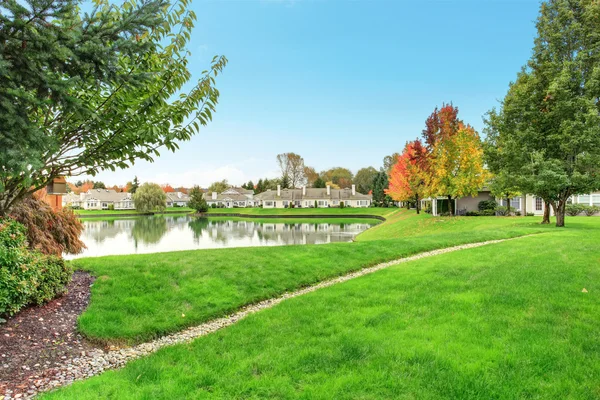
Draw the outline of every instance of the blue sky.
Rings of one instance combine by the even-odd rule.
[[[531,54],[539,2],[534,0],[508,1],[481,0],[429,1],[349,1],[335,0],[321,1],[287,0],[206,1],[194,0],[192,6],[198,18],[189,48],[192,52],[190,67],[196,79],[215,54],[225,54],[230,62],[217,82],[221,97],[213,122],[190,142],[184,142],[177,153],[164,152],[154,163],[140,162],[128,170],[102,173],[96,178],[108,184],[121,184],[137,175],[143,181],[190,186],[196,183],[206,187],[212,181],[226,179],[235,184],[277,174],[276,155],[283,152],[295,152],[303,156],[306,164],[322,170],[339,165],[355,171],[366,166],[380,167],[384,156],[402,149],[405,142],[419,136],[426,118],[436,106],[448,101],[459,107],[459,116],[480,131],[483,127],[482,116],[503,97],[510,82]]]

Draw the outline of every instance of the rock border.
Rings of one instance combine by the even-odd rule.
[[[288,299],[296,297],[357,278],[399,264],[439,255],[527,237],[531,235],[486,241],[460,245],[424,252],[368,267],[291,292],[287,292],[280,296],[242,307],[239,311],[227,316],[208,321],[197,326],[188,328],[179,332],[128,348],[118,349],[112,349],[105,352],[101,350],[96,350],[83,356],[66,361],[64,366],[56,371],[54,376],[41,382],[36,382],[37,393],[24,395],[19,398],[26,399],[34,398],[35,394],[71,384],[75,381],[85,379],[100,374],[106,370],[122,368],[128,362],[153,353],[164,347],[179,344],[188,343],[195,339],[212,333],[223,328],[234,324],[251,314],[270,308]],[[9,394],[3,400],[14,399]]]

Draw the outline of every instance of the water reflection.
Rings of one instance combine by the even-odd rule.
[[[180,250],[256,246],[269,246],[291,244],[316,244],[351,241],[357,234],[373,226],[364,220],[351,223],[340,223],[333,219],[329,222],[296,222],[292,220],[283,222],[267,222],[247,220],[237,220],[198,218],[186,216],[172,217],[154,216],[112,220],[87,220],[83,222],[85,228],[82,237],[88,248],[78,257],[159,252]]]

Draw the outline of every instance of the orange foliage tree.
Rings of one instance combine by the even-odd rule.
[[[174,188],[167,183],[168,184],[161,185],[162,190],[166,193],[175,192]]]
[[[448,209],[452,215],[456,212],[452,206],[452,200],[459,197],[476,196],[478,191],[486,182],[488,174],[484,167],[482,142],[477,132],[469,125],[458,119],[458,108],[446,104],[439,111],[437,107],[427,120],[423,135],[429,156],[429,162],[427,178],[427,194],[433,197],[444,196],[448,198]]]
[[[423,197],[426,190],[426,177],[428,158],[427,150],[418,139],[407,143],[402,154],[398,156],[396,163],[392,165],[389,176],[389,187],[384,192],[396,201],[408,201],[416,203],[417,214],[420,214],[420,201]]]

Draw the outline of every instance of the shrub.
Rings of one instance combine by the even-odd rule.
[[[584,206],[583,211],[584,212],[586,216],[592,216],[597,213],[600,212],[600,207],[596,206]]]
[[[341,200],[339,207],[340,208],[344,208],[345,207],[345,203],[342,201]]]
[[[212,209],[215,209],[217,207],[215,203],[212,203],[211,206]]]
[[[479,212],[479,215],[482,216],[494,216],[496,215],[496,211],[495,210],[487,209],[488,210],[483,210]]]
[[[570,204],[566,205],[565,210],[566,214],[570,216],[576,216],[583,212],[586,206],[581,204]]]
[[[0,220],[0,267],[0,315],[13,315],[25,306],[33,303],[40,304],[51,299],[65,291],[66,284],[70,281],[72,274],[71,268],[59,257],[45,255],[37,251],[28,249],[26,243],[25,226],[11,219]]]
[[[478,207],[479,211],[493,210],[495,211],[498,205],[497,204],[495,200],[485,200],[479,202]]]
[[[315,200],[314,204],[314,208],[318,208],[318,204],[316,200]]]
[[[468,216],[478,216],[483,215],[478,211],[467,211],[465,215]]]
[[[115,209],[114,206],[114,204],[109,204],[108,206],[108,210],[112,210],[111,211]]]
[[[45,201],[32,197],[27,197],[13,208],[9,217],[14,220],[25,226],[28,244],[30,248],[42,252],[43,254],[61,256],[63,253],[74,254],[80,253],[85,247],[85,245],[79,238],[84,226],[71,209],[66,208],[55,212]]]
[[[521,216],[522,215],[521,211],[516,211],[515,214],[515,216]]]
[[[526,216],[531,217],[535,215],[533,212],[528,212],[527,211]]]
[[[510,208],[508,207],[502,206],[498,206],[495,211],[497,216],[509,216],[510,214]]]

